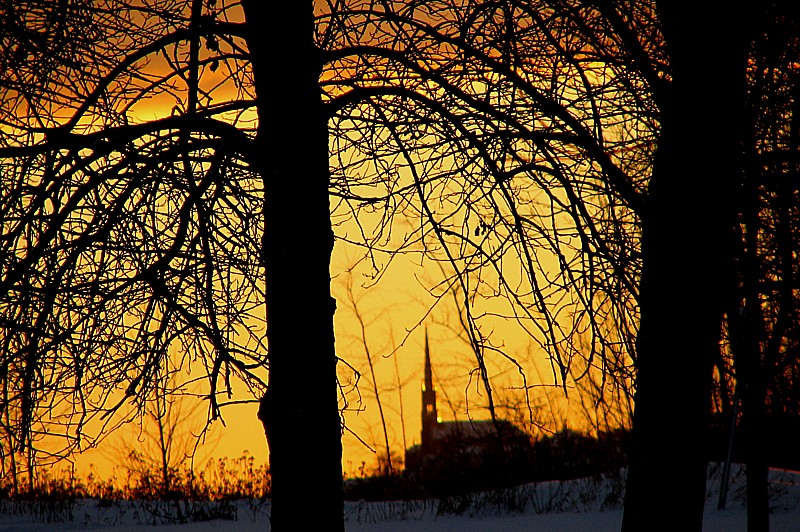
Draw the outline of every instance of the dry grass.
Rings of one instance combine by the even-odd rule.
[[[83,476],[70,467],[55,468],[36,474],[32,489],[27,487],[27,481],[18,483],[16,491],[12,479],[6,477],[0,485],[0,494],[3,499],[32,500],[60,500],[93,499],[112,501],[123,500],[182,500],[213,501],[243,499],[261,499],[267,497],[270,491],[269,469],[263,465],[256,465],[254,457],[245,452],[241,457],[233,458],[210,459],[200,470],[189,468],[174,468],[168,471],[165,483],[163,471],[148,465],[134,453],[129,454],[126,464],[115,467],[110,477],[102,477],[93,470]]]

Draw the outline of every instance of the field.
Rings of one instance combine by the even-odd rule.
[[[516,488],[437,499],[410,501],[347,501],[345,510],[347,531],[393,532],[444,531],[472,532],[529,531],[619,531],[622,515],[621,504],[624,486],[624,471],[612,474],[563,482],[553,481],[522,485]],[[55,530],[137,531],[152,530],[159,532],[206,532],[224,530],[244,532],[269,530],[269,500],[263,498],[208,500],[111,499],[97,498],[72,499],[55,497],[48,499],[43,497],[38,500],[5,500],[0,503],[0,531],[41,532]],[[726,509],[716,510],[720,484],[720,466],[710,465],[704,530],[724,532],[745,531],[744,468],[733,465]],[[771,527],[772,532],[792,532],[800,529],[800,473],[772,469],[770,491],[772,512]],[[298,516],[298,526],[309,527],[308,516]],[[671,501],[663,501],[664,512],[669,512]],[[309,515],[313,514],[314,501],[308,501]]]

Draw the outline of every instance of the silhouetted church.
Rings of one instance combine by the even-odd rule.
[[[406,469],[408,473],[432,477],[460,477],[467,474],[473,479],[480,471],[498,473],[509,469],[510,464],[522,465],[531,458],[531,442],[528,436],[512,423],[504,420],[478,420],[442,422],[438,416],[428,337],[426,330],[425,343],[424,377],[422,389],[421,443],[406,450]]]

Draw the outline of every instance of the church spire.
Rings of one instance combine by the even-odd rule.
[[[431,364],[429,342],[427,328],[425,330],[425,349],[424,372],[424,389],[429,390],[434,390],[433,384]]]
[[[436,393],[433,384],[432,371],[428,335],[426,327],[425,332],[425,350],[424,373],[424,380],[422,390],[422,445],[424,449],[432,443],[433,430],[438,423],[438,415],[436,405]]]

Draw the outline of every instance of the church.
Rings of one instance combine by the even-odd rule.
[[[406,450],[405,464],[407,473],[429,480],[460,482],[468,479],[470,484],[495,477],[508,480],[508,473],[515,470],[519,472],[524,471],[532,456],[532,447],[530,438],[514,424],[504,420],[441,421],[438,415],[429,344],[426,330],[424,360],[424,377],[422,385],[421,443]]]

